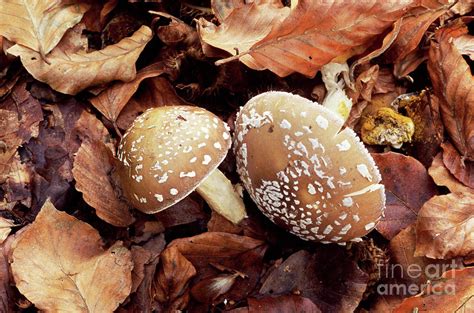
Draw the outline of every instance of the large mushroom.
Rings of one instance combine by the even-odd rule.
[[[201,108],[189,106],[165,106],[147,110],[135,120],[123,137],[118,149],[119,171],[122,190],[131,205],[145,213],[154,213],[164,210],[182,199],[195,190],[204,198],[211,208],[232,222],[237,223],[245,217],[245,207],[240,197],[224,174],[217,169],[218,165],[223,161],[231,145],[231,138],[227,124],[210,112]]]
[[[302,97],[284,92],[267,92],[250,99],[237,116],[236,123],[234,147],[237,160],[237,169],[245,187],[260,210],[275,223],[301,238],[326,243],[333,242],[343,244],[348,241],[357,241],[373,229],[383,214],[385,202],[384,186],[380,184],[381,176],[372,157],[352,129],[343,128],[344,120],[327,108]]]

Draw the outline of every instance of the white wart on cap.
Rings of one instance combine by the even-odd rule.
[[[146,213],[155,213],[163,210],[174,204],[188,195],[205,179],[211,174],[224,159],[231,144],[228,126],[212,113],[198,107],[186,106],[166,106],[148,110],[136,119],[124,136],[118,148],[118,158],[122,165],[120,171],[122,188],[127,198],[134,207]]]
[[[305,98],[285,92],[267,92],[250,99],[240,112],[236,120],[234,147],[237,160],[237,169],[245,187],[261,211],[275,223],[303,239],[328,243],[333,242],[341,244],[348,241],[357,241],[373,229],[383,214],[385,202],[384,186],[380,184],[381,176],[372,158],[353,130],[343,127],[343,120],[326,108]]]

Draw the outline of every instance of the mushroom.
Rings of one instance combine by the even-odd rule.
[[[303,239],[328,243],[332,242],[343,244],[348,241],[357,241],[373,229],[383,214],[385,202],[384,186],[380,184],[381,176],[372,157],[351,128],[343,128],[344,120],[329,109],[302,97],[284,92],[266,92],[249,100],[239,113],[236,120],[234,147],[237,160],[237,170],[245,187],[260,210],[275,223]]]
[[[147,110],[135,120],[123,137],[118,149],[117,155],[120,165],[118,170],[123,191],[130,204],[144,213],[154,213],[164,210],[182,199],[195,190],[204,198],[211,208],[232,222],[237,223],[245,217],[245,208],[242,200],[226,176],[217,169],[218,165],[223,161],[231,145],[231,138],[227,124],[210,112],[198,107],[186,106],[165,106]]]

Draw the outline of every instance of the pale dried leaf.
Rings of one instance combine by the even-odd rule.
[[[122,227],[128,226],[134,222],[134,218],[127,203],[119,198],[114,191],[114,187],[110,176],[113,166],[113,159],[112,152],[101,141],[84,141],[80,147],[74,160],[74,165],[72,172],[76,181],[76,189],[83,193],[84,200],[95,209],[98,217],[107,222],[115,226]]]
[[[452,193],[469,192],[474,193],[474,189],[466,186],[458,181],[448,170],[443,163],[442,156],[442,152],[440,152],[434,159],[428,171],[429,175],[432,177],[434,182],[439,186],[446,186]]]
[[[84,50],[71,50],[69,40],[73,40],[66,36],[60,43],[47,57],[48,63],[43,60],[37,52],[28,48],[16,45],[7,51],[16,56],[20,56],[22,63],[31,75],[38,80],[46,83],[56,90],[63,93],[73,95],[88,87],[110,82],[114,80],[129,81],[133,80],[136,75],[135,63],[145,46],[152,38],[152,30],[146,26],[143,26],[130,37],[126,37],[116,44],[108,46],[101,50],[88,53]]]
[[[11,231],[11,229],[14,225],[13,221],[10,220],[3,217],[0,217],[0,244],[3,243],[6,238],[7,238]]]
[[[419,212],[416,227],[417,240],[415,256],[426,256],[431,258],[442,259],[469,255],[474,249],[474,194],[470,193],[452,194],[434,197],[424,204]]]
[[[474,161],[464,160],[457,150],[453,146],[450,142],[446,142],[441,145],[443,150],[442,159],[444,164],[449,171],[455,178],[468,187],[474,188]]]
[[[344,62],[350,57],[365,51],[373,42],[374,38],[383,33],[390,27],[412,7],[416,5],[416,2],[403,0],[386,2],[372,0],[368,1],[320,1],[300,0],[287,18],[281,23],[276,23],[272,20],[262,23],[264,18],[258,9],[250,9],[258,6],[254,4],[234,10],[219,27],[201,23],[200,31],[203,39],[206,43],[225,50],[235,56],[226,60],[238,59],[251,68],[259,70],[268,69],[280,76],[286,76],[294,72],[298,72],[307,76],[314,76],[321,66],[331,62]],[[246,24],[242,25],[242,18],[236,19],[237,12],[244,12]],[[270,27],[271,31],[265,36],[261,38]],[[211,33],[213,40],[208,40]],[[244,33],[237,36],[238,31]],[[248,30],[246,25],[252,26]],[[245,32],[241,28],[246,26]]]
[[[50,0],[44,0],[40,1],[32,0],[2,0],[0,4],[0,34],[12,41],[39,53],[43,57],[51,51],[59,42],[67,30],[79,22],[89,6],[83,3],[73,3],[68,1]]]
[[[434,91],[440,102],[440,107],[444,124],[449,135],[454,145],[459,151],[463,157],[474,160],[474,123],[471,122],[474,118],[474,79],[469,66],[456,46],[452,41],[461,36],[465,36],[468,32],[467,28],[459,19],[456,22],[449,26],[440,29],[436,31],[434,40],[432,41],[429,52],[428,70],[433,85]]]
[[[131,254],[121,243],[116,243],[105,251],[102,246],[100,237],[97,231],[89,225],[63,212],[57,211],[51,203],[47,201],[33,223],[29,225],[23,233],[17,237],[12,246],[11,265],[13,277],[20,292],[36,305],[38,309],[50,312],[112,312],[129,295],[132,283],[131,278],[132,265]]]

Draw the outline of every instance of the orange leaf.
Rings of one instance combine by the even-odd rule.
[[[103,220],[115,226],[124,227],[133,223],[134,219],[130,212],[128,204],[118,198],[114,191],[114,187],[111,181],[110,173],[113,167],[113,159],[112,152],[101,141],[84,141],[78,151],[74,161],[74,165],[72,172],[76,181],[76,189],[83,193],[84,199],[91,206],[96,209],[96,215]]]
[[[474,309],[474,266],[457,270],[451,270],[445,273],[439,281],[435,281],[428,285],[422,293],[416,296],[406,299],[396,308],[391,312],[396,313],[412,313],[416,311],[437,313],[454,312],[472,312]]]
[[[469,193],[451,194],[434,197],[424,204],[419,213],[416,225],[417,242],[416,247],[415,256],[425,256],[438,259],[445,258],[443,259],[461,256],[466,256],[474,250],[474,194]]]
[[[270,14],[266,12],[272,8],[265,4],[260,5],[252,4],[233,10],[219,27],[201,20],[199,30],[204,42],[224,50],[235,56],[218,63],[234,59],[238,59],[251,68],[258,70],[268,69],[280,76],[286,76],[292,73],[296,72],[312,77],[324,65],[332,61],[343,62],[349,58],[366,50],[373,42],[376,37],[384,33],[394,22],[405,14],[407,10],[416,5],[413,1],[360,1],[354,0],[350,1],[322,0],[318,1],[300,0],[286,19],[282,20],[286,12],[279,8],[276,13],[274,7]],[[274,18],[269,18],[267,14]]]
[[[455,178],[468,187],[474,188],[474,161],[464,160],[458,152],[449,142],[444,142],[441,146],[443,150],[442,159],[444,164],[449,171]]]
[[[442,118],[448,133],[454,145],[460,152],[463,157],[474,160],[474,113],[474,77],[471,73],[470,66],[465,60],[453,41],[457,38],[467,34],[468,30],[461,20],[456,20],[452,25],[440,29],[436,31],[434,40],[431,43],[429,54],[428,69],[435,93],[439,99]]]
[[[47,201],[42,208],[35,221],[27,227],[25,231],[18,236],[12,246],[12,273],[19,291],[35,304],[38,309],[51,312],[65,311],[82,312],[113,312],[130,293],[132,264],[131,253],[118,242],[105,251],[101,243],[101,239],[97,231],[89,225],[63,212],[57,211],[51,202]]]
[[[452,192],[458,192],[456,193],[465,192],[469,192],[474,193],[474,189],[468,187],[464,185],[455,178],[448,170],[443,163],[443,157],[441,151],[434,159],[429,169],[428,170],[429,174],[433,179],[435,183],[439,186],[445,186]]]

